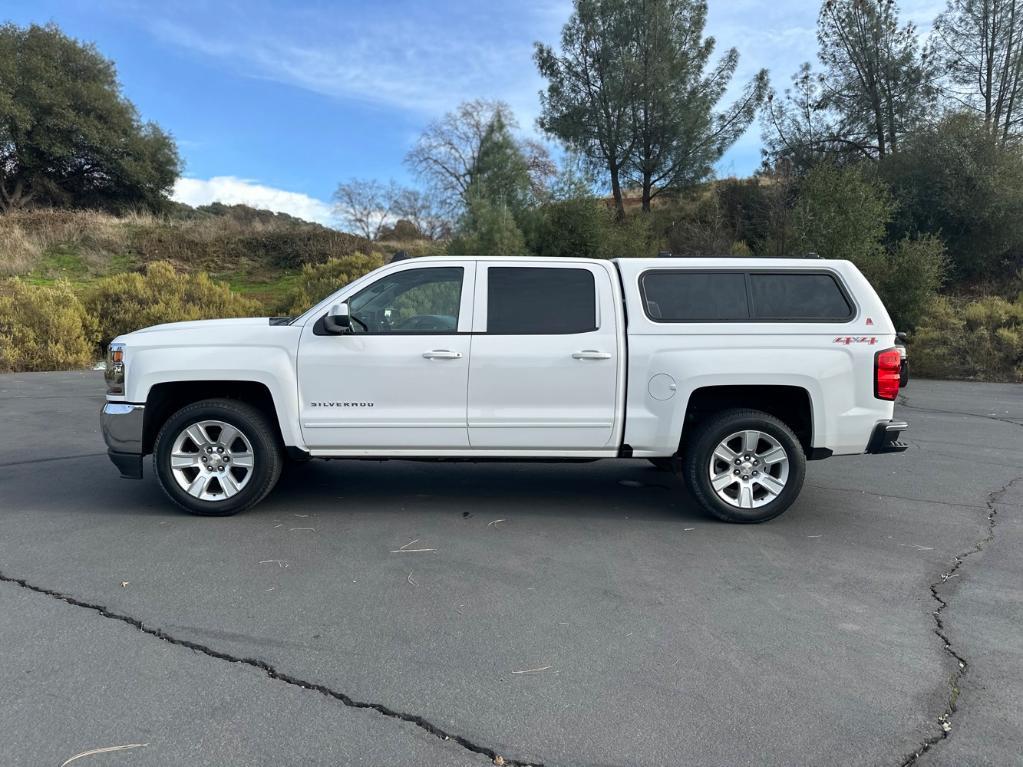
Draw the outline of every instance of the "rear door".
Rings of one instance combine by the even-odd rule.
[[[610,276],[603,266],[585,262],[548,263],[509,260],[478,262],[473,343],[470,362],[467,412],[469,440],[473,449],[514,449],[578,451],[606,449],[614,443],[620,356],[615,295]]]

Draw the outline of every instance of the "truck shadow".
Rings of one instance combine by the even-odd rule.
[[[261,503],[243,515],[251,516],[314,512],[325,514],[397,514],[411,512],[468,515],[499,513],[531,513],[564,517],[660,520],[708,520],[680,479],[639,460],[610,460],[587,463],[442,462],[341,460],[317,461],[287,465],[276,489]],[[120,480],[104,454],[76,456],[52,465],[49,479],[40,483],[38,471],[31,465],[11,465],[0,479],[0,506],[42,512],[169,517],[189,517],[164,495],[153,473],[150,459],[145,459],[145,478],[141,481]]]
[[[442,462],[338,460],[289,465],[278,486],[264,504],[274,513],[299,507],[327,513],[425,511],[432,509],[470,515],[513,511],[570,517],[597,517],[641,519],[708,519],[679,479],[642,461],[607,460],[590,463],[490,462]]]

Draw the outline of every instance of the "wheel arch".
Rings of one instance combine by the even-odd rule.
[[[759,410],[774,416],[786,424],[796,435],[809,459],[827,457],[821,452],[813,449],[814,430],[813,401],[811,393],[804,387],[793,385],[761,384],[744,384],[740,385],[716,385],[701,387],[694,390],[687,401],[679,450],[684,448],[687,438],[698,424],[715,413],[734,408],[745,408]]]
[[[209,399],[227,399],[243,402],[257,408],[266,415],[281,445],[286,444],[281,428],[277,406],[270,388],[261,382],[241,380],[213,380],[209,381],[179,381],[154,384],[148,392],[143,423],[143,455],[152,453],[157,434],[169,417],[181,408],[192,403]]]

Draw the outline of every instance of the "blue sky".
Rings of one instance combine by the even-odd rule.
[[[210,201],[243,202],[330,223],[330,196],[340,181],[356,176],[411,182],[401,160],[425,125],[463,100],[479,97],[498,98],[511,104],[525,132],[534,133],[542,83],[531,60],[533,41],[555,43],[572,7],[569,0],[519,0],[512,2],[469,0],[346,2],[331,0],[6,0],[0,7],[0,18],[20,24],[54,21],[73,37],[92,42],[116,63],[125,92],[145,116],[174,134],[185,162],[184,175],[174,195],[194,205]],[[759,67],[769,68],[774,85],[784,87],[801,62],[815,59],[815,0],[710,0],[708,32],[716,37],[719,51],[735,45],[741,55],[736,91]],[[719,175],[747,175],[759,165],[759,126],[755,125],[719,163]],[[945,0],[901,0],[902,14],[925,32]]]

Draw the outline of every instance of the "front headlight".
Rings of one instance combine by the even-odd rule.
[[[123,395],[125,391],[125,343],[111,343],[108,348],[106,362],[105,377],[108,395]]]

